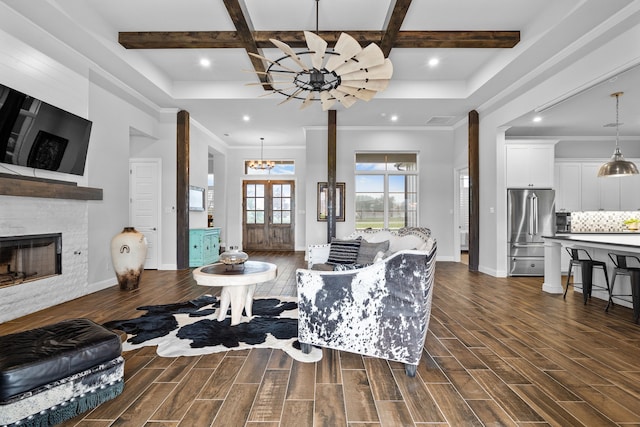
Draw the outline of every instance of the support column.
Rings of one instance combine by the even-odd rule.
[[[477,110],[471,110],[468,115],[468,155],[469,177],[469,270],[477,273],[479,265],[479,116]]]
[[[336,110],[328,110],[328,139],[327,186],[328,190],[327,199],[327,242],[330,243],[332,237],[336,237],[336,185],[337,131],[337,114]]]
[[[190,116],[187,111],[182,110],[177,113],[177,144],[176,148],[177,156],[177,172],[176,199],[177,233],[176,239],[177,245],[177,257],[176,261],[178,269],[185,269],[189,267],[189,202],[188,198],[189,194],[189,152],[190,130],[189,124]]]
[[[562,245],[558,242],[545,240],[544,245],[544,281],[542,287],[542,291],[554,294],[562,294],[564,291],[561,281],[561,249]]]

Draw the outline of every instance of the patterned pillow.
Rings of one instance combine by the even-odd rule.
[[[328,259],[326,263],[329,264],[355,264],[358,253],[361,243],[361,237],[354,240],[340,240],[333,237],[330,246],[330,251]]]
[[[355,263],[358,264],[371,264],[373,263],[378,252],[382,251],[383,253],[389,249],[390,242],[387,240],[381,242],[371,243],[363,240],[360,246],[357,257]]]

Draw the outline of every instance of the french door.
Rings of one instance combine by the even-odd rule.
[[[274,181],[243,181],[243,249],[252,250],[266,250],[293,251],[295,239],[294,232],[295,205],[294,196],[294,181]]]

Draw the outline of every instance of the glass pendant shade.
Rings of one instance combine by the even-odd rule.
[[[609,162],[605,163],[599,168],[597,177],[619,177],[635,175],[639,173],[637,166],[632,162],[625,160],[619,148],[619,98],[624,92],[617,92],[610,95],[616,98],[616,143],[615,150]]]

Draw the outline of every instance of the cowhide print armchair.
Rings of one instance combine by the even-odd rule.
[[[435,270],[436,242],[431,236],[427,250],[401,250],[384,260],[356,270],[338,271],[321,271],[302,269],[296,270],[299,311],[298,336],[303,352],[310,352],[312,345],[347,351],[404,363],[407,376],[414,376],[421,357],[429,323]]]

